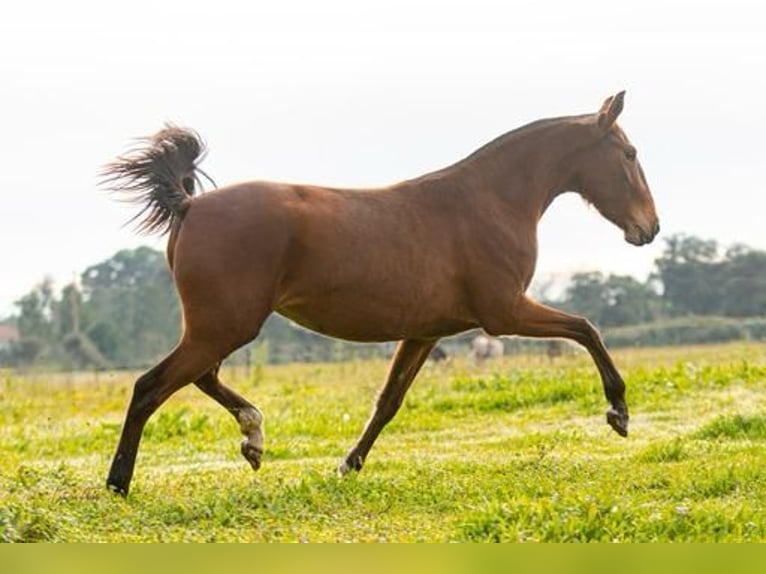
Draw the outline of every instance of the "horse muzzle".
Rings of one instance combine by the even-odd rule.
[[[658,220],[656,220],[652,225],[646,226],[635,224],[629,227],[625,232],[625,240],[629,243],[636,246],[642,246],[651,243],[660,231],[660,225]]]

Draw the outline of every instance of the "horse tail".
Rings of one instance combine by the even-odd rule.
[[[150,137],[141,139],[137,147],[105,166],[102,172],[102,185],[124,197],[125,201],[138,204],[143,207],[129,222],[137,224],[138,232],[165,234],[181,221],[188,209],[195,191],[195,184],[200,183],[198,173],[205,175],[196,165],[204,158],[206,151],[204,143],[196,132],[167,124],[162,130]]]

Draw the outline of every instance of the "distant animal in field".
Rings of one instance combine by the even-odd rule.
[[[504,353],[504,347],[503,342],[499,339],[490,337],[483,335],[477,335],[471,342],[471,348],[470,357],[479,362],[500,357],[502,357]]]
[[[204,148],[196,133],[170,125],[146,140],[146,144],[105,167],[106,184],[141,206],[136,219],[142,231],[168,233],[167,257],[182,306],[183,332],[177,345],[164,359],[137,379],[107,481],[109,488],[127,495],[143,429],[150,416],[174,393],[191,382],[233,414],[244,436],[241,452],[255,471],[260,467],[264,448],[264,413],[221,381],[218,367],[230,353],[257,337],[266,318],[274,311],[307,328],[332,337],[363,342],[400,341],[385,384],[361,436],[340,463],[339,472],[360,471],[380,431],[396,414],[410,385],[439,339],[479,327],[491,336],[564,337],[585,346],[596,364],[608,402],[607,421],[618,434],[627,436],[628,420],[625,386],[596,329],[587,320],[539,304],[526,295],[537,262],[537,223],[555,198],[565,192],[577,192],[623,232],[626,241],[636,246],[650,243],[660,230],[654,202],[634,147],[615,121],[623,109],[624,91],[607,99],[596,113],[540,120],[502,135],[452,166],[386,187],[362,190],[258,181],[240,183],[195,196]],[[599,244],[589,244],[588,249],[597,252]]]

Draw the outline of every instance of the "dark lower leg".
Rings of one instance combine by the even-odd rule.
[[[376,439],[384,427],[395,415],[402,403],[404,397],[411,384],[434,345],[436,341],[405,340],[400,343],[394,357],[386,383],[378,399],[373,413],[356,445],[352,448],[339,468],[340,474],[345,474],[351,470],[361,470],[365,460]]]
[[[255,471],[260,468],[264,447],[264,432],[263,425],[264,417],[260,410],[233,390],[222,383],[218,375],[218,366],[204,375],[195,382],[196,386],[230,412],[239,423],[241,432],[245,437],[240,445],[242,454]]]
[[[195,378],[213,362],[205,359],[207,355],[203,349],[194,349],[181,344],[160,363],[138,379],[135,385],[118,446],[111,465],[107,481],[107,488],[123,495],[127,495],[132,477],[139,445],[144,426],[150,417],[172,394]]]
[[[588,350],[600,374],[605,395],[611,406],[607,413],[607,421],[618,434],[627,437],[628,411],[625,399],[625,385],[610,356],[598,332],[586,319],[570,315],[524,298],[515,307],[510,334],[533,337],[557,337],[570,339],[580,344]]]
[[[606,415],[607,423],[621,436],[626,437],[628,433],[628,425],[629,417],[627,404],[625,398],[625,383],[616,368],[599,334],[588,324],[591,334],[583,338],[589,343],[581,342],[588,350],[598,369],[602,380],[605,395],[611,406]]]

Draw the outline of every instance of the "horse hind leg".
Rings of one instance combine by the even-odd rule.
[[[244,438],[241,444],[241,453],[255,471],[260,468],[264,451],[264,415],[260,410],[232,389],[222,383],[218,375],[220,360],[194,381],[196,386],[232,414],[239,425]],[[225,330],[229,336],[228,353],[257,338],[263,324],[271,311],[269,301],[273,298],[265,293],[256,300],[260,303],[251,307],[249,313],[242,314],[230,313],[225,316],[236,317],[236,320],[231,320],[226,324],[230,327]],[[218,318],[220,328],[220,314]]]
[[[139,378],[135,384],[116,452],[113,458],[107,481],[107,487],[114,492],[127,496],[134,469],[139,445],[144,426],[153,413],[175,392],[204,373],[220,360],[212,346],[191,342],[183,338],[178,346],[162,361]]]
[[[260,468],[263,456],[265,435],[264,428],[264,415],[260,410],[236,392],[222,383],[218,375],[220,364],[195,381],[195,385],[207,395],[212,398],[232,414],[239,424],[241,432],[244,436],[241,445],[241,453],[255,471]]]

